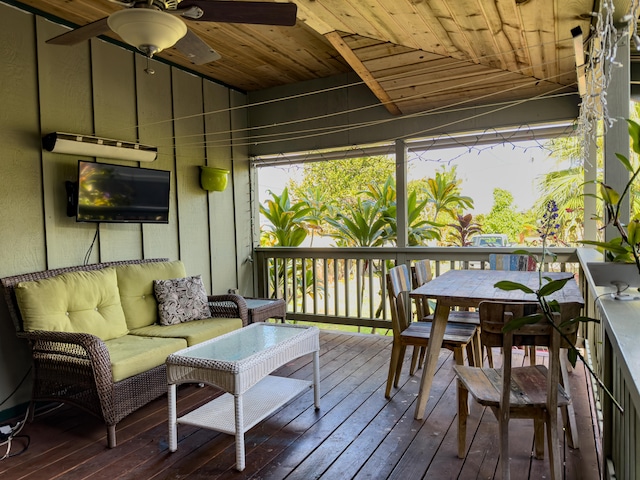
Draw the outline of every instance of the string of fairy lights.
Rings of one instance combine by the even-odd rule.
[[[280,127],[295,123],[299,128],[287,129],[285,133],[268,133],[272,125],[259,125],[248,128],[231,128],[214,132],[170,136],[158,141],[168,143],[159,146],[170,152],[178,141],[181,148],[202,148],[206,147],[225,148],[248,146],[258,143],[284,143],[293,140],[333,134],[347,130],[364,129],[413,118],[425,118],[443,113],[458,112],[468,109],[471,114],[447,124],[438,124],[406,135],[407,138],[420,138],[472,120],[478,116],[491,115],[524,103],[566,95],[563,91],[564,85],[551,92],[514,102],[491,103],[491,98],[507,91],[530,88],[534,83],[543,81],[559,84],[557,75],[544,78],[532,78],[530,82],[523,82],[498,92],[489,93],[480,98],[463,98],[453,103],[412,114],[384,119],[351,123],[346,120],[355,113],[381,107],[380,102],[321,115],[300,118],[279,124]],[[614,69],[622,65],[616,61],[618,44],[626,34],[640,47],[637,21],[640,8],[640,0],[632,0],[627,15],[615,15],[614,0],[602,0],[602,7],[599,12],[590,12],[592,19],[588,36],[589,54],[585,61],[585,70],[589,75],[586,94],[582,97],[579,116],[573,129],[569,129],[566,133],[578,134],[582,141],[581,147],[584,153],[590,142],[595,141],[600,121],[606,131],[617,120],[608,113],[607,94]],[[167,122],[175,122],[220,114],[226,115],[235,111],[268,105],[362,85],[362,80],[347,84],[266,101],[240,105],[137,125],[138,129],[151,127]],[[499,71],[492,75],[470,79],[462,84],[443,86],[430,92],[434,95],[441,94],[449,90],[470,87],[485,82],[493,82],[519,71]],[[441,67],[427,67],[422,69],[378,79],[382,82],[402,79],[404,75],[429,77]],[[484,56],[478,60],[485,65],[493,57],[498,58],[510,53],[518,53],[519,48]],[[314,127],[304,127],[317,121],[331,119],[332,126]],[[572,52],[561,58],[555,58],[549,62],[554,64],[573,56],[571,47],[559,51]],[[527,69],[546,71],[547,63],[528,65]],[[491,146],[466,145],[469,152],[478,152]],[[344,155],[353,157],[353,151],[362,148],[357,146],[345,146]],[[474,113],[478,110],[471,102],[486,101],[482,114]],[[388,141],[389,155],[394,153],[393,139],[380,139],[383,144]],[[572,40],[571,36],[552,43],[569,44]],[[510,143],[509,136],[498,139],[496,143]],[[543,48],[546,44],[539,44],[528,48]],[[447,136],[451,141],[458,142],[453,136]],[[464,60],[459,60],[460,65],[469,63]]]
[[[591,30],[588,38],[589,48],[589,54],[585,61],[586,71],[589,75],[586,85],[586,93],[583,97],[580,108],[580,113],[577,123],[577,132],[581,137],[581,149],[586,152],[591,142],[595,142],[598,131],[598,125],[602,121],[603,132],[612,127],[616,119],[610,115],[607,100],[608,89],[615,69],[624,66],[617,60],[617,50],[620,42],[627,36],[634,41],[636,48],[640,48],[640,38],[638,34],[638,17],[640,6],[640,0],[632,0],[627,14],[622,16],[619,22],[616,22],[615,8],[613,0],[602,0],[602,7],[600,12],[595,12],[591,14],[594,19],[591,24]]]

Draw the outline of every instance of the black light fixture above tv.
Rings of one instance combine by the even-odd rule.
[[[169,223],[170,185],[170,172],[166,171],[78,160],[78,183],[66,182],[68,204],[67,215],[76,217],[76,221],[81,222],[129,223]]]
[[[104,138],[88,135],[58,132],[54,132],[44,136],[42,140],[43,148],[48,151],[58,153],[80,155],[93,157],[135,161],[142,162],[151,162],[156,160],[157,156],[157,147],[142,144]]]

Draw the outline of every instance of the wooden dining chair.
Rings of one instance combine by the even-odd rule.
[[[522,254],[489,254],[489,264],[491,270],[516,271],[533,271],[537,270],[537,263],[536,259],[528,255]],[[534,365],[536,361],[536,345],[525,347],[525,356],[529,356],[530,365]],[[492,352],[491,349],[487,349],[489,364],[492,368],[493,364]]]
[[[398,386],[407,346],[420,347],[427,347],[433,322],[413,322],[412,317],[410,300],[408,295],[412,287],[411,277],[407,266],[403,264],[390,269],[387,275],[387,284],[392,320],[393,338],[392,351],[386,388],[385,397],[389,399],[392,385],[397,388]],[[443,340],[442,347],[453,351],[455,362],[461,366],[464,362],[464,352],[475,336],[476,330],[475,325],[455,324],[447,324]],[[473,364],[473,354],[469,358],[469,362]]]
[[[479,309],[483,342],[487,345],[502,347],[504,352],[511,352],[512,346],[533,344],[549,346],[549,368],[542,365],[519,367],[512,367],[512,355],[503,355],[502,367],[498,369],[470,367],[459,365],[454,366],[458,380],[458,456],[464,459],[466,451],[466,427],[468,412],[468,393],[480,404],[491,408],[498,419],[500,450],[499,466],[503,480],[510,480],[509,459],[509,422],[511,418],[529,418],[534,420],[535,452],[536,458],[544,458],[544,439],[542,435],[545,424],[552,480],[561,480],[561,464],[558,425],[558,408],[570,404],[570,398],[559,383],[560,362],[559,355],[561,340],[559,332],[546,320],[508,332],[502,332],[504,324],[512,320],[537,311],[537,303],[510,303],[485,301],[481,303]],[[559,324],[560,314],[554,314],[554,321]]]
[[[474,311],[452,310],[449,314],[448,323],[460,323],[473,325],[476,329],[476,333],[472,344],[468,345],[467,355],[475,354],[477,358],[474,360],[474,364],[478,365],[482,363],[482,348],[480,334],[480,325],[479,314]],[[430,260],[426,259],[422,259],[414,262],[413,269],[413,287],[416,288],[425,284],[430,281],[433,277]],[[433,321],[433,316],[427,299],[421,297],[415,299],[417,315],[418,321]],[[425,347],[420,349],[418,368],[422,368],[426,351]],[[415,359],[416,355],[413,355],[410,374],[415,371]]]

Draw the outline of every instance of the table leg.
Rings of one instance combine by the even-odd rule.
[[[573,403],[571,403],[562,409],[562,414],[564,423],[567,427],[567,438],[569,446],[574,449],[579,449],[579,444],[577,426]],[[560,349],[560,374],[561,384],[570,398],[571,394],[568,371],[569,360],[568,359],[568,349]]]
[[[168,387],[168,407],[169,429],[169,450],[174,453],[177,449],[177,425],[176,402],[176,385],[171,383]]]
[[[431,387],[446,327],[450,308],[448,305],[444,305],[439,300],[436,305],[433,322],[426,355],[425,363],[416,404],[415,419],[419,420],[423,419]]]
[[[320,409],[320,371],[319,352],[317,349],[313,354],[314,378],[314,403],[316,409]]]
[[[243,403],[242,394],[234,395],[235,424],[236,436],[236,467],[238,471],[243,471],[245,467],[245,455],[244,432]]]

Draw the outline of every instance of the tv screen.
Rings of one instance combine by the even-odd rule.
[[[76,220],[80,222],[120,222],[143,223],[168,223],[170,182],[170,171],[165,171],[84,161],[80,160],[78,164],[78,176]]]

